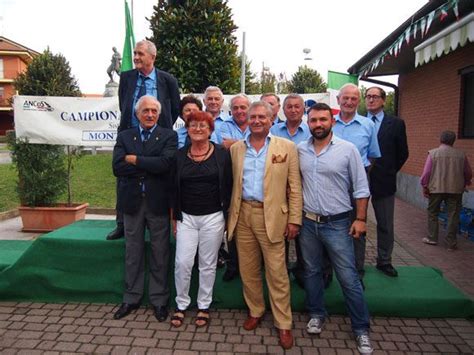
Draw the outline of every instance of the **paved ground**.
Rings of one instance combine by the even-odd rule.
[[[124,320],[114,321],[111,316],[116,305],[88,304],[56,304],[0,302],[0,353],[48,354],[71,353],[119,353],[196,354],[221,353],[284,353],[277,343],[276,332],[272,325],[271,315],[267,313],[265,320],[257,330],[250,332],[243,330],[241,326],[247,314],[242,310],[221,310],[211,312],[212,323],[206,328],[196,328],[192,322],[196,312],[188,312],[185,325],[177,330],[170,327],[168,322],[158,324],[150,309],[141,309]],[[474,354],[474,322],[462,319],[426,319],[373,317],[371,328],[371,337],[376,354],[442,354],[457,353]],[[460,237],[458,251],[449,254],[441,245],[433,247],[420,242],[425,233],[426,218],[424,212],[401,201],[396,202],[396,228],[397,240],[394,252],[394,265],[428,265],[440,268],[448,279],[474,299],[474,278],[472,270],[474,243]],[[347,317],[331,316],[321,336],[309,336],[305,331],[306,315],[294,312],[294,326],[295,346],[285,353],[292,354],[348,354],[357,353]],[[367,263],[375,264],[374,224],[370,222]],[[0,222],[0,238],[19,229],[18,219]]]

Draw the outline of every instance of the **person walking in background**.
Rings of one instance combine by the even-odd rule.
[[[472,176],[472,170],[465,153],[453,147],[456,137],[455,133],[447,130],[442,132],[440,138],[440,146],[429,151],[420,180],[423,190],[423,195],[428,198],[428,236],[422,239],[423,242],[430,245],[436,245],[438,242],[438,234],[439,230],[438,215],[440,211],[440,205],[444,201],[447,207],[448,219],[447,234],[445,239],[445,243],[448,251],[453,251],[457,249],[457,235],[459,223],[460,212],[462,205],[462,195],[466,187],[471,184]]]

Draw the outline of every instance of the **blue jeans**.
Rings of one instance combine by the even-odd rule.
[[[345,300],[345,304],[351,320],[352,331],[356,336],[368,333],[370,325],[369,312],[355,264],[354,248],[352,238],[349,234],[350,222],[349,218],[323,224],[319,224],[304,217],[299,239],[303,260],[306,297],[306,308],[311,318],[318,318],[324,320],[327,314],[324,304],[324,290],[322,274],[322,254],[323,246],[326,248],[337,278],[341,286]]]

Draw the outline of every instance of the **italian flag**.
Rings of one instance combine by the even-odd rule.
[[[330,106],[334,114],[338,114],[340,110],[337,101],[337,96],[341,87],[348,83],[352,83],[358,86],[358,76],[349,74],[332,71],[328,71],[328,87],[327,92],[330,93]]]

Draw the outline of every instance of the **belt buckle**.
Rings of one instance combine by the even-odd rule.
[[[315,215],[315,222],[317,223],[321,223],[321,216],[316,214]]]

